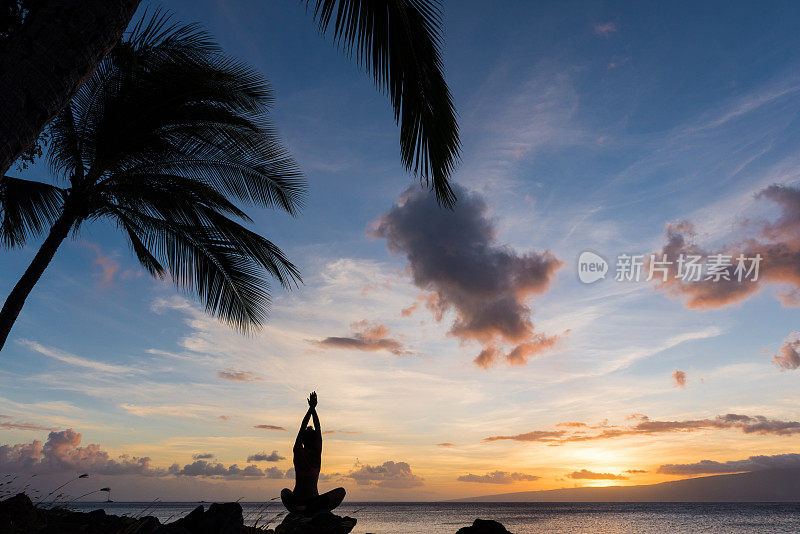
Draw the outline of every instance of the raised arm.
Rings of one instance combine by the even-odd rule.
[[[321,452],[322,442],[322,436],[321,427],[320,423],[319,418],[316,412],[317,398],[316,392],[312,392],[308,400],[316,434],[316,439],[318,446]]]
[[[321,437],[321,427],[319,419],[317,414],[315,408],[310,409],[313,420],[314,427],[317,433],[317,435]]]
[[[301,424],[295,443],[294,447],[296,448],[301,446],[301,441],[302,435],[308,423],[312,413],[312,409],[310,407],[304,417]],[[316,414],[314,414],[315,421],[317,419]]]

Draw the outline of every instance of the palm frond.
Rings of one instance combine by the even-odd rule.
[[[332,26],[333,40],[349,57],[355,54],[357,62],[371,73],[377,85],[388,93],[400,131],[401,159],[406,168],[418,174],[422,182],[432,188],[440,204],[451,207],[456,198],[449,181],[459,157],[460,143],[456,115],[450,91],[444,79],[442,62],[439,50],[441,43],[440,31],[441,21],[439,2],[431,0],[306,0],[306,7],[314,5],[313,14],[320,32],[325,35]]]
[[[165,13],[158,11],[136,23],[127,38],[108,55],[92,78],[82,86],[56,124],[57,132],[50,159],[53,170],[74,180],[70,191],[82,213],[74,228],[85,222],[103,218],[111,219],[126,238],[134,255],[148,273],[157,278],[171,277],[179,288],[200,298],[208,312],[246,332],[265,322],[270,302],[269,281],[276,280],[287,289],[300,283],[299,271],[276,245],[240,224],[252,222],[240,205],[245,204],[271,207],[297,214],[305,193],[305,181],[267,118],[273,98],[271,87],[261,75],[243,63],[228,58],[198,26],[173,23]]]
[[[8,248],[20,247],[24,245],[28,238],[36,237],[48,230],[59,216],[63,203],[63,190],[50,184],[3,176],[0,179],[0,246]]]
[[[81,140],[83,152],[90,153],[95,174],[113,174],[123,172],[185,172],[214,186],[243,202],[282,209],[295,216],[301,206],[306,183],[266,117],[273,96],[270,87],[260,75],[245,65],[213,53],[204,59],[194,58],[190,61],[172,57],[150,62],[147,71],[130,80],[120,76],[111,91],[94,90],[101,98],[85,98],[87,105],[80,107],[80,123],[89,125],[91,135]]]
[[[157,275],[162,264],[179,288],[197,295],[204,304],[207,312],[231,324],[245,333],[261,325],[267,319],[270,300],[269,288],[265,275],[269,274],[287,288],[300,281],[299,271],[285,256],[282,251],[268,240],[211,210],[205,212],[209,224],[183,224],[141,214],[125,208],[117,208],[112,214],[128,232],[131,244],[140,260],[144,257],[151,273]]]

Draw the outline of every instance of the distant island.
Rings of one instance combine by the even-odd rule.
[[[800,468],[765,470],[743,473],[700,477],[647,485],[570,488],[497,494],[459,499],[449,502],[800,502]]]

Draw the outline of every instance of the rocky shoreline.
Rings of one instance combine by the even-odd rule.
[[[36,506],[26,494],[21,493],[0,502],[0,531],[4,534],[238,534],[349,534],[358,522],[355,518],[338,516],[332,513],[319,514],[313,517],[307,517],[297,514],[288,514],[278,526],[272,529],[244,525],[242,506],[238,503],[213,503],[206,509],[201,505],[184,517],[172,522],[163,524],[153,516],[133,517],[111,515],[100,509],[90,512],[78,512],[58,507],[47,508]],[[497,521],[476,519],[473,525],[460,528],[456,534],[511,534]]]

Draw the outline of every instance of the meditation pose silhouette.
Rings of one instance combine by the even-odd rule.
[[[330,511],[339,506],[345,497],[346,492],[344,488],[340,487],[320,495],[318,491],[318,480],[321,466],[322,444],[322,435],[319,419],[316,412],[317,398],[316,392],[312,392],[308,400],[309,408],[304,417],[293,448],[293,460],[296,481],[294,490],[283,489],[281,493],[281,500],[288,511],[310,515],[323,511]],[[314,427],[308,426],[309,418],[313,418]]]

